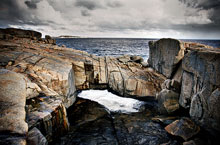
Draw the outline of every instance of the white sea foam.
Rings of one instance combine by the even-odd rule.
[[[136,100],[131,98],[127,98],[118,96],[111,93],[106,90],[85,90],[87,91],[82,91],[82,92],[78,94],[78,97],[95,101],[103,105],[108,109],[113,112],[120,112],[125,113],[138,112],[140,107],[144,104],[144,102]]]

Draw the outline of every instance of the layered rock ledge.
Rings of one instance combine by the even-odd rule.
[[[0,68],[2,71],[6,70],[11,73],[21,75],[24,79],[23,83],[16,81],[15,87],[24,85],[23,91],[18,92],[19,97],[23,97],[23,100],[19,99],[18,101],[25,104],[26,112],[26,121],[28,125],[30,137],[29,136],[28,142],[41,141],[33,137],[36,133],[40,138],[45,137],[48,142],[52,141],[57,135],[61,135],[68,131],[69,125],[66,113],[66,108],[68,108],[75,102],[77,90],[92,89],[108,89],[122,96],[126,96],[140,98],[153,98],[161,89],[161,85],[165,79],[165,77],[145,65],[142,58],[138,57],[130,56],[112,57],[108,56],[104,57],[98,57],[85,52],[55,45],[54,46],[55,40],[48,36],[44,39],[41,38],[41,34],[39,32],[16,29],[0,29]],[[8,88],[8,86],[4,85],[5,80],[1,80],[2,85],[8,89],[6,92],[9,92],[13,88]],[[28,133],[27,128],[21,128],[25,131],[21,133],[25,138]],[[5,103],[10,100],[5,99],[1,104]],[[4,94],[4,90],[1,90],[0,94]],[[1,117],[2,123],[6,120]],[[7,129],[3,125],[2,130]]]

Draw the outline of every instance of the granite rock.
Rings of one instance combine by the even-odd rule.
[[[3,142],[6,144],[7,142],[13,144],[25,144],[26,140],[25,139],[26,134],[28,131],[28,127],[26,122],[25,121],[25,117],[26,113],[25,112],[26,92],[26,83],[24,77],[20,74],[10,71],[4,69],[0,69],[0,111],[1,109],[0,116],[0,138],[3,138]],[[14,134],[18,134],[16,136],[12,135]]]
[[[209,130],[216,130],[220,131],[220,127],[219,116],[216,112],[220,107],[218,104],[220,95],[219,96],[220,76],[220,52],[218,49],[194,48],[189,51],[185,56],[183,60],[183,69],[182,84],[180,98],[179,103],[184,107],[190,109],[190,115],[197,123],[201,125],[205,128]]]
[[[195,135],[200,131],[200,127],[198,126],[192,121],[188,118],[182,118],[182,119],[174,121],[174,122],[165,127],[165,130],[169,133],[173,135],[182,137],[185,141],[186,141]]]
[[[174,39],[161,39],[155,42],[151,41],[149,43],[150,50],[148,62],[150,66],[157,70],[159,72],[166,76],[167,78],[171,78],[175,71],[179,62],[181,61],[184,56],[185,50],[184,43],[178,40]]]

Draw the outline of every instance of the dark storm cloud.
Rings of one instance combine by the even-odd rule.
[[[220,0],[179,0],[183,3],[187,4],[188,7],[198,8],[200,9],[207,10],[211,10],[213,11],[211,15],[210,16],[211,21],[212,19],[213,24],[218,25],[219,25],[220,28],[220,16],[219,18],[220,10]]]
[[[25,3],[28,7],[32,9],[36,9],[37,7],[37,3],[38,3],[42,0],[33,0],[29,1],[25,1]]]
[[[23,20],[24,16],[24,11],[19,7],[18,6],[17,1],[11,0],[1,0],[0,5],[0,19],[3,23],[3,21],[9,22],[13,22],[14,23],[20,21],[18,20]]]
[[[45,25],[54,24],[54,22],[50,20],[41,20],[39,17],[35,16],[32,10],[38,9],[37,8],[37,3],[38,3],[43,0],[34,0],[30,1],[20,0],[1,0],[0,5],[0,19],[1,27],[7,27],[10,25],[21,25],[19,26],[26,25],[34,25],[32,26]]]
[[[213,33],[220,38],[220,19],[219,15],[220,11],[220,0],[167,0],[138,0],[138,2],[131,0],[1,0],[0,5],[0,27],[4,27],[11,26],[9,27],[30,28],[40,30],[54,34],[63,32],[70,33],[78,32],[77,34],[87,35],[87,34],[95,36],[98,34],[101,36],[111,34],[113,37],[116,34],[129,34],[129,36],[133,36],[138,33],[139,34],[144,35],[149,33],[157,36],[167,34],[171,32],[175,35],[184,34],[185,31],[193,34],[198,31],[199,37],[205,34]]]
[[[99,8],[102,7],[99,2],[92,0],[77,0],[75,5],[77,6],[86,8],[90,10],[94,10]]]

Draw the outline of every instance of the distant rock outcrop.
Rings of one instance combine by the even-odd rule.
[[[42,37],[42,34],[39,32],[38,32],[31,30],[25,30],[12,28],[8,28],[6,29],[0,29],[0,39],[6,39],[14,37],[23,38],[34,38],[38,39]]]

